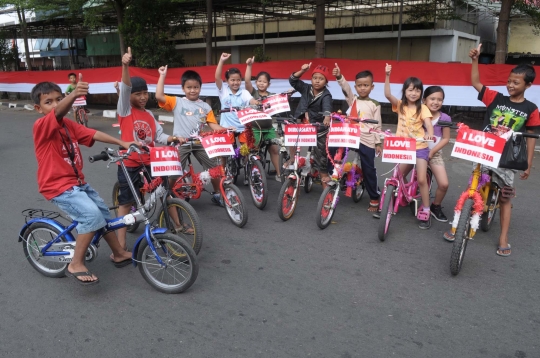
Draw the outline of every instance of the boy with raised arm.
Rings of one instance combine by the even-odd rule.
[[[84,145],[91,147],[96,141],[128,147],[132,143],[114,138],[106,134],[76,123],[65,117],[77,97],[86,95],[88,91],[88,83],[84,82],[81,74],[74,90],[65,99],[59,86],[51,82],[39,82],[31,91],[35,111],[45,115],[36,121],[33,127],[33,135],[36,157],[38,165],[37,176],[39,191],[43,196],[69,215],[73,220],[78,222],[76,244],[73,258],[67,268],[67,274],[82,285],[97,284],[100,280],[85,267],[85,254],[96,231],[106,226],[106,219],[110,218],[109,209],[97,192],[86,182],[83,172],[83,162],[79,146]],[[118,268],[131,264],[131,255],[120,245],[114,232],[109,232],[104,237],[113,252],[112,260]]]
[[[524,94],[526,89],[530,88],[536,76],[534,68],[527,64],[518,65],[510,71],[506,87],[509,95],[508,97],[483,85],[480,81],[478,62],[481,49],[481,43],[477,48],[470,50],[469,55],[472,59],[471,78],[471,84],[479,93],[478,97],[487,107],[483,125],[485,131],[497,133],[497,126],[505,126],[517,132],[525,130],[531,133],[537,132],[540,128],[540,118],[537,106],[525,98]],[[500,168],[490,168],[492,172],[492,181],[498,184],[502,190],[499,201],[500,209],[501,232],[499,238],[499,242],[496,254],[500,256],[509,256],[511,252],[508,235],[511,217],[511,198],[515,196],[514,180],[515,170]],[[528,168],[519,177],[525,181],[530,175],[536,140],[535,138],[527,138],[528,158]],[[446,240],[451,241],[455,239],[452,234],[447,232],[443,235]],[[505,115],[499,114],[505,111]]]
[[[213,130],[219,130],[226,129],[218,124],[211,108],[207,103],[199,99],[202,84],[202,80],[200,76],[197,72],[190,70],[186,71],[182,74],[181,81],[182,89],[186,95],[184,98],[173,96],[168,96],[164,94],[164,85],[167,73],[167,66],[163,66],[158,69],[159,75],[159,79],[156,88],[156,98],[159,106],[165,110],[173,113],[173,120],[174,124],[173,135],[177,137],[180,142],[185,142],[185,138],[197,137],[205,123]],[[180,147],[179,151],[182,167],[187,168],[188,157],[191,153],[202,166],[205,171],[216,166],[218,162],[209,158],[202,144],[190,143]],[[211,180],[213,188],[212,196],[212,200],[216,205],[222,203],[219,186],[219,177]]]
[[[358,96],[353,93],[349,84],[341,73],[340,69],[336,62],[333,73],[346,97],[346,100],[350,108],[350,116],[376,120],[379,124],[361,124],[379,131],[382,125],[381,118],[381,107],[379,103],[369,97],[370,94],[374,87],[373,80],[373,74],[369,71],[364,71],[357,73],[355,81],[355,86]],[[370,133],[366,131],[361,133],[359,151],[361,166],[370,200],[368,211],[375,213],[379,206],[380,194],[377,182],[377,175],[374,161],[376,154],[379,155],[382,151],[382,145],[380,137],[377,133]]]
[[[156,142],[163,144],[179,141],[176,137],[165,134],[161,126],[150,111],[145,109],[148,98],[148,89],[145,79],[138,77],[130,77],[129,64],[132,59],[131,48],[128,46],[128,52],[122,56],[122,80],[119,86],[119,98],[117,106],[117,112],[122,140],[127,141],[135,140],[149,147],[153,147]],[[119,165],[117,174],[120,190],[118,197],[118,215],[123,216],[129,213],[135,200],[129,187],[122,169]],[[138,187],[141,180],[139,173],[143,164],[150,173],[150,155],[133,153],[130,158],[126,159],[124,162],[134,186]],[[127,227],[118,230],[118,238],[122,247],[126,247],[126,237]],[[171,215],[176,227],[180,227],[178,221],[178,216],[173,209]]]

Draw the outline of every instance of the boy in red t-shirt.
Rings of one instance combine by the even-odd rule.
[[[60,87],[52,82],[41,82],[32,89],[31,96],[34,101],[34,109],[45,116],[36,121],[33,127],[33,134],[36,158],[38,165],[37,176],[39,191],[43,196],[69,215],[73,220],[78,222],[76,243],[74,256],[67,268],[68,276],[72,277],[79,283],[83,285],[90,285],[98,283],[98,278],[85,267],[85,255],[95,232],[106,225],[105,219],[111,218],[108,207],[93,188],[85,182],[83,171],[83,162],[79,147],[80,144],[91,147],[97,141],[129,147],[130,143],[78,124],[65,117],[76,98],[88,94],[88,83],[82,81],[82,75],[79,74],[79,82],[74,90],[64,99]],[[121,247],[114,232],[109,232],[104,237],[112,250],[115,266],[120,267],[127,266],[131,261],[131,254]]]

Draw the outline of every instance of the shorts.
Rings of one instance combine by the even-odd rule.
[[[416,152],[416,156],[417,160],[420,159],[422,159],[426,161],[427,162],[429,162],[429,155],[430,149],[428,148],[424,148],[422,149],[417,149]]]
[[[514,181],[515,171],[510,169],[500,168],[490,168],[492,171],[492,182],[496,183],[501,189],[505,186],[514,187]]]
[[[443,166],[444,168],[445,164],[442,155],[442,150],[440,150],[436,152],[429,161],[429,165],[433,166],[434,165],[439,166]]]
[[[199,144],[193,144],[189,145],[180,146],[179,153],[181,160],[182,170],[188,170],[188,160],[189,154],[192,154],[196,159],[202,166],[204,170],[212,168],[221,164],[216,161],[216,158],[209,158],[203,146]]]
[[[118,196],[118,205],[124,205],[131,204],[135,202],[135,200],[125,176],[122,168],[118,166],[117,178],[118,178],[120,192]],[[143,170],[143,166],[138,167],[128,167],[126,168],[132,181],[134,186],[137,191],[139,198],[141,198],[141,194],[139,189],[143,187],[144,183],[139,173]],[[151,171],[150,166],[146,166],[146,170],[150,175]]]
[[[276,132],[274,128],[266,129],[257,129],[253,128],[253,133],[255,142],[254,145],[258,147],[259,145],[260,147],[260,143],[263,139],[263,141],[267,140],[270,141],[276,138]]]
[[[231,133],[230,132],[229,137],[234,146],[235,142],[235,138],[237,137],[240,143],[246,143],[247,141],[247,139],[244,132],[240,133]]]
[[[78,234],[85,234],[94,232],[106,226],[107,222],[111,217],[108,207],[96,191],[88,184],[85,184],[81,186],[74,186],[63,193],[51,199],[51,202],[57,206],[69,216],[73,220],[78,222],[77,229]]]

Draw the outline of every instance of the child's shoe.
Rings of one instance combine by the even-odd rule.
[[[211,199],[212,203],[216,204],[222,207],[225,207],[224,202],[221,196],[221,194],[214,192],[212,192],[211,195]]]
[[[418,227],[421,229],[429,229],[431,226],[431,218],[430,209],[422,206],[418,212],[417,217],[419,221]]]
[[[431,204],[430,208],[431,212],[431,214],[434,218],[440,222],[446,222],[449,220],[448,219],[442,211],[442,209],[441,205],[439,205]]]

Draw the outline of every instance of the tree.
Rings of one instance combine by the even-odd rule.
[[[30,72],[32,69],[31,64],[29,47],[28,42],[28,35],[26,19],[26,11],[32,11],[34,5],[32,0],[14,0],[10,1],[4,0],[0,0],[0,7],[13,7],[14,12],[16,12],[18,18],[24,45],[25,51],[25,56],[27,68]]]
[[[131,48],[135,58],[137,66],[144,67],[157,67],[168,64],[170,67],[184,65],[183,58],[174,47],[174,41],[170,41],[179,33],[189,34],[190,27],[186,23],[183,11],[174,11],[175,5],[182,1],[174,0],[132,0],[131,6],[126,10],[122,25],[119,30]]]
[[[11,45],[11,37],[12,37],[9,33],[3,32],[0,35],[0,69],[3,71],[9,71],[14,65],[18,66],[19,58],[18,48],[16,44]]]

